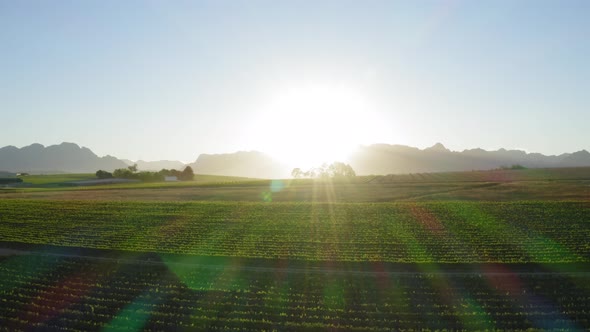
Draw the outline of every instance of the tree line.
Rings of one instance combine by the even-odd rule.
[[[353,177],[357,175],[351,166],[342,162],[334,162],[331,164],[326,164],[326,163],[319,167],[315,167],[305,171],[299,168],[294,168],[291,173],[293,178],[334,178]]]
[[[194,174],[193,169],[187,165],[183,171],[172,169],[171,170],[165,169],[156,172],[144,171],[138,171],[137,164],[135,164],[126,168],[115,169],[112,173],[102,170],[98,170],[95,175],[100,179],[117,178],[141,180],[142,181],[164,181],[166,176],[174,176],[183,181],[193,180]]]

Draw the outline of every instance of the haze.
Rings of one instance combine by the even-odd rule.
[[[301,1],[293,2],[261,1],[160,2],[144,1],[4,1],[0,3],[0,116],[4,125],[0,131],[0,145],[24,146],[36,142],[48,145],[68,141],[89,147],[99,155],[111,154],[121,158],[150,160],[171,159],[193,162],[198,154],[254,150],[267,152],[282,160],[312,164],[323,158],[339,158],[357,144],[384,143],[428,147],[439,141],[452,150],[480,147],[485,149],[514,148],[550,154],[588,149],[590,71],[587,61],[590,57],[590,1]]]

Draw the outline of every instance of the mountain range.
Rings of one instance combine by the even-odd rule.
[[[283,178],[290,177],[290,170],[288,166],[277,161],[271,157],[261,152],[255,151],[238,151],[240,152],[225,154],[201,154],[194,163],[189,164],[196,174],[206,174],[217,175],[236,176],[256,178]]]
[[[377,175],[390,174],[457,171],[484,170],[494,169],[506,166],[519,165],[530,168],[575,167],[590,166],[590,152],[583,150],[573,153],[566,153],[556,156],[548,156],[538,153],[529,153],[519,150],[511,150],[501,149],[494,151],[488,151],[481,149],[470,149],[459,152],[447,149],[440,142],[426,149],[420,149],[402,145],[377,144],[359,147],[351,156],[348,161],[358,174],[373,174]]]
[[[99,157],[89,149],[73,143],[63,143],[46,147],[38,143],[20,148],[9,146],[0,148],[0,171],[8,172],[49,173],[93,173],[99,169],[110,171],[137,163],[139,170],[182,169],[187,166],[191,166],[196,174],[226,175],[259,178],[284,178],[290,176],[290,167],[275,160],[266,154],[256,151],[244,151],[222,154],[200,154],[194,163],[186,164],[179,161],[134,161],[107,156]],[[349,163],[358,175],[377,175],[411,173],[454,171],[485,170],[518,164],[530,168],[571,167],[590,166],[590,153],[584,149],[578,152],[547,156],[539,153],[527,153],[523,151],[501,149],[494,151],[488,151],[481,149],[473,149],[461,151],[452,151],[438,143],[431,147],[423,149],[401,145],[377,144],[358,147],[345,162]]]
[[[22,172],[33,173],[83,173],[94,172],[99,169],[112,170],[119,168],[128,167],[124,162],[114,157],[110,156],[99,157],[86,147],[81,147],[76,144],[64,142],[58,145],[44,146],[37,143],[20,148],[12,146],[7,146],[0,148],[0,171]]]

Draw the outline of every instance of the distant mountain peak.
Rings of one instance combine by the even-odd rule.
[[[59,173],[63,172],[78,173],[93,173],[100,169],[111,171],[117,168],[127,167],[125,163],[113,157],[98,157],[89,149],[85,147],[81,147],[74,143],[65,142],[58,144],[45,147],[42,144],[36,143],[20,148],[4,148],[0,149],[0,169],[4,169],[15,172],[40,172],[45,173],[50,172]]]
[[[68,146],[75,147],[79,148],[80,146],[78,144],[70,142],[63,142],[58,145],[60,146]]]
[[[28,146],[23,147],[22,149],[41,149],[45,148],[45,146],[39,143],[34,143]]]
[[[432,151],[437,151],[446,152],[451,151],[445,147],[442,143],[438,142],[437,143],[430,147],[425,149],[425,150]]]

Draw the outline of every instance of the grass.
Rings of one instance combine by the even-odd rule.
[[[61,174],[39,175],[29,175],[20,177],[24,182],[29,183],[36,186],[49,186],[62,185],[65,183],[73,181],[78,181],[96,179],[94,174],[86,173],[88,174]]]
[[[41,187],[51,185],[67,185],[72,183],[70,182],[89,180],[97,180],[95,174],[86,173],[88,174],[56,174],[34,175],[21,176],[24,182],[32,185]],[[212,184],[220,184],[230,182],[248,182],[256,179],[241,177],[195,174],[193,181],[166,182],[144,183],[135,183],[123,184],[123,186],[133,187],[152,186],[160,186],[164,185],[171,186],[175,186],[201,184],[205,183]]]

